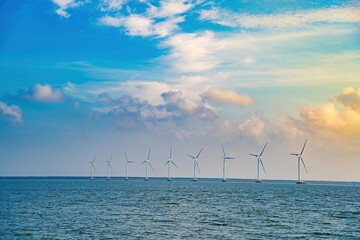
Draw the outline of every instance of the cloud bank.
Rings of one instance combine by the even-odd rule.
[[[0,102],[0,116],[4,119],[8,121],[10,121],[14,123],[21,123],[23,122],[22,117],[22,112],[18,105],[10,105],[12,106],[6,105],[8,104],[4,102]]]

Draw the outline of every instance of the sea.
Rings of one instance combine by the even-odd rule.
[[[225,183],[218,179],[200,179],[197,183],[185,178],[175,179],[170,182],[162,178],[155,178],[145,181],[140,178],[130,178],[129,182],[121,178],[114,178],[106,182],[104,178],[97,178],[92,181],[86,178],[0,178],[0,239],[360,239],[360,184],[355,182],[322,182],[310,181],[303,185],[296,185],[295,181],[265,180],[261,185],[250,179],[246,180],[230,179]]]

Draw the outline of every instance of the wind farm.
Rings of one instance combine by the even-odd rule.
[[[125,154],[126,165],[125,168],[125,181],[128,181],[128,167],[129,163],[135,163],[135,161],[129,161],[128,158],[126,151],[124,152]]]
[[[294,153],[290,153],[290,155],[296,156],[298,161],[298,179],[296,183],[299,184],[304,184],[304,181],[301,180],[301,163],[302,163],[307,174],[308,174],[308,170],[307,169],[304,161],[302,157],[302,155],[304,151],[307,141],[307,138],[304,144],[300,153],[298,154]]]
[[[262,180],[260,178],[260,165],[259,167],[260,163],[262,167],[265,174],[266,174],[266,171],[262,161],[261,157],[267,145],[267,143],[266,143],[262,150],[260,154],[256,155],[257,154],[251,154],[249,155],[253,156],[257,158],[257,178],[256,183],[262,183]]]
[[[220,146],[222,147],[223,155],[222,157],[223,161],[223,177],[222,181],[225,182],[227,182],[226,175],[226,160],[231,159],[235,159],[232,157],[230,157],[226,155],[223,144]]]
[[[151,164],[150,161],[151,148],[150,146],[148,154],[147,159],[143,162],[140,164],[145,164],[145,181],[149,181],[148,174],[148,167],[149,165],[154,172],[154,169]]]
[[[194,167],[193,172],[194,174],[193,181],[198,181],[198,179],[196,177],[196,169],[197,167],[199,174],[200,172],[200,167],[199,169],[198,159],[203,149],[203,146],[199,152],[196,157],[192,156],[193,155],[188,155],[189,157],[193,159]]]
[[[261,167],[265,175],[267,173],[263,161],[262,157],[269,143],[265,143],[260,153],[256,154],[251,153],[248,155],[255,157],[257,161],[257,173],[255,183],[262,183],[263,181],[260,175]],[[308,140],[306,140],[299,154],[293,153],[289,154],[295,156],[298,158],[297,172],[298,170],[298,176],[296,184],[305,184],[301,177],[301,163],[308,174],[308,171],[302,156],[306,145]],[[167,167],[167,181],[173,181],[172,171],[172,167],[181,168],[173,161],[173,147],[174,146],[170,145],[169,152],[169,156],[166,161],[163,167]],[[223,144],[221,144],[222,156],[221,155],[222,165],[222,176],[221,181],[226,183],[228,180],[226,173],[227,166],[226,165],[227,161],[230,160],[235,159],[234,157],[230,157],[226,152]],[[193,176],[191,180],[195,182],[200,181],[196,173],[200,174],[200,169],[198,161],[200,156],[203,151],[204,147],[202,147],[196,156],[192,155],[186,155],[193,160]],[[144,180],[149,182],[149,167],[153,171],[155,171],[150,161],[151,152],[152,148],[150,147],[148,151],[147,157],[145,161],[141,162],[142,165],[145,164],[145,176]],[[130,164],[136,163],[137,162],[129,159],[126,151],[124,151],[125,158],[125,162],[124,171],[125,169],[124,180],[129,182],[129,173],[128,169]],[[107,165],[106,180],[108,181],[111,179],[110,174],[112,171],[112,161],[113,153],[111,153],[110,158],[106,161]],[[95,161],[97,157],[96,153],[92,161],[90,161],[91,166],[90,171],[90,180],[94,180],[95,165]],[[243,157],[238,158],[242,159]],[[184,164],[184,160],[182,163]]]
[[[170,146],[170,153],[169,157],[167,161],[164,165],[164,166],[168,165],[168,179],[166,180],[171,181],[172,181],[171,174],[171,165],[173,165],[178,168],[179,168],[172,159],[172,146]]]
[[[93,175],[93,170],[95,173],[95,168],[96,170],[95,166],[96,154],[95,154],[94,158],[91,162],[90,160],[91,168],[90,180],[94,180]]]
[[[107,179],[105,180],[109,181],[110,179],[110,171],[112,171],[111,163],[112,157],[113,154],[111,154],[110,158],[107,162]]]

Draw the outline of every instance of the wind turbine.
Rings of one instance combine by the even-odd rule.
[[[109,181],[110,179],[110,168],[112,171],[111,163],[112,157],[112,153],[111,156],[109,160],[107,161],[106,161],[108,165],[107,170],[107,179],[105,180]]]
[[[222,146],[222,150],[224,155],[223,154],[222,160],[223,158],[223,178],[222,182],[227,182],[226,175],[226,160],[229,159],[235,159],[231,157],[227,157],[224,149],[223,144],[220,146]]]
[[[200,172],[200,171],[198,163],[198,159],[203,149],[202,147],[201,149],[197,156],[195,157],[191,155],[187,155],[190,157],[194,160],[194,177],[193,181],[198,181],[198,179],[196,177],[196,165],[198,169],[199,174]]]
[[[172,146],[170,146],[170,156],[168,160],[164,165],[164,166],[168,164],[168,181],[172,181],[171,176],[171,165],[172,163],[175,167],[179,168],[172,160]]]
[[[259,155],[254,154],[250,154],[251,156],[255,156],[257,159],[257,178],[256,183],[261,183],[262,181],[260,179],[260,166],[259,166],[261,162],[261,164],[263,169],[265,174],[266,174],[266,171],[263,164],[261,157],[268,143],[266,143],[263,149]]]
[[[308,173],[307,169],[303,160],[302,155],[307,142],[307,138],[304,144],[300,154],[289,153],[291,154],[289,155],[293,155],[298,157],[298,181],[295,183],[300,184],[305,184],[303,183],[305,182],[301,181],[300,170],[301,166],[300,165],[300,161],[301,161],[305,169],[306,173]]]
[[[94,161],[90,161],[91,165],[91,176],[90,180],[94,180],[93,175],[93,168],[95,172],[95,163],[94,165],[96,158],[96,153],[93,160]]]
[[[148,165],[150,166],[153,171],[154,171],[154,170],[149,160],[151,151],[151,146],[148,153],[148,155],[147,159],[143,162],[141,164],[147,163],[146,164],[146,172],[145,181],[149,181],[148,174]]]
[[[129,162],[128,157],[125,150],[126,163],[125,174],[125,181],[128,181],[128,165],[129,163],[133,163],[136,161],[130,161]]]

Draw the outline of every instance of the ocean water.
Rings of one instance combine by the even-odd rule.
[[[0,239],[360,239],[360,186],[322,185],[271,184],[261,184],[232,182],[224,183],[217,181],[192,182],[188,180],[168,182],[163,180],[152,180],[148,182],[140,180],[125,181],[121,180],[106,181],[102,180],[89,181],[89,180],[45,179],[41,180],[0,180]]]

